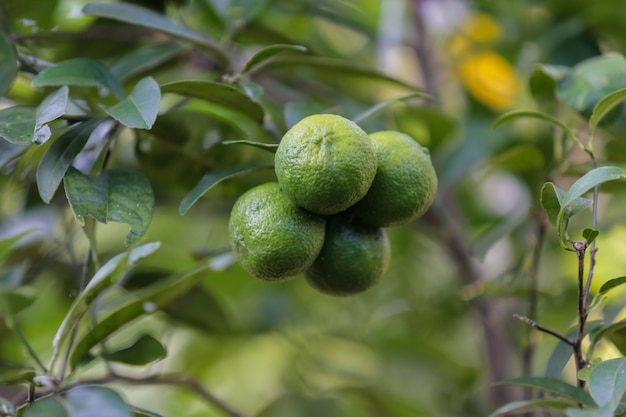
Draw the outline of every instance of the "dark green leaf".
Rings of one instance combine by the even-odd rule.
[[[53,346],[57,353],[64,340],[69,336],[71,330],[86,312],[95,299],[107,288],[119,281],[123,274],[142,259],[154,253],[160,246],[160,242],[153,242],[129,250],[115,256],[105,263],[93,276],[85,288],[74,301],[60,326],[53,340]]]
[[[112,221],[130,225],[130,231],[125,240],[126,245],[131,245],[137,242],[145,233],[151,222],[154,205],[154,197],[150,183],[144,176],[137,172],[117,170],[109,170],[100,176],[92,176],[86,175],[75,169],[69,169],[64,178],[66,195],[75,216],[81,225],[84,225],[84,216],[92,217],[103,224]]]
[[[156,339],[152,336],[148,335],[142,335],[133,343],[129,346],[118,350],[105,352],[102,356],[109,361],[123,363],[129,365],[139,366],[148,364],[162,359],[167,356],[167,352],[163,345]]]
[[[247,61],[241,72],[243,75],[252,71],[261,64],[267,61],[274,56],[283,52],[306,52],[307,48],[303,46],[299,45],[276,44],[265,47],[258,51]]]
[[[111,73],[121,81],[125,80],[157,67],[175,57],[186,49],[184,46],[176,44],[158,43],[159,44],[150,45],[134,50],[113,63],[109,69]]]
[[[65,401],[60,397],[53,396],[55,397],[48,397],[38,400],[32,405],[27,407],[21,417],[74,417],[66,407]]]
[[[591,229],[584,229],[583,232],[583,238],[588,242],[586,243],[591,244],[597,237],[599,235],[599,231]]]
[[[0,241],[0,261],[2,261],[11,251],[17,242],[30,233],[30,230],[25,232],[19,233],[13,236],[7,237]]]
[[[625,283],[626,283],[626,276],[622,276],[620,277],[614,278],[607,281],[602,285],[599,291],[599,294],[603,294]]]
[[[181,39],[189,41],[207,48],[218,58],[224,63],[228,62],[227,55],[216,42],[208,39],[200,33],[185,27],[177,26],[165,17],[165,16],[143,7],[127,3],[89,3],[83,9],[83,13],[87,15],[111,19],[159,31]]]
[[[18,69],[17,64],[17,56],[14,47],[4,34],[0,30],[0,97],[5,95],[5,94],[10,88],[17,74]]]
[[[0,385],[8,385],[26,383],[31,382],[36,375],[36,371],[25,369],[9,369],[7,370],[0,371]]]
[[[204,175],[199,182],[183,199],[179,207],[179,213],[183,215],[210,189],[217,184],[229,178],[239,175],[245,174],[258,169],[270,167],[272,165],[264,164],[253,164],[251,165],[226,167],[221,169],[215,170]]]
[[[547,408],[564,409],[578,406],[574,403],[569,401],[544,399],[537,400],[530,400],[510,402],[500,407],[489,415],[489,417],[495,417],[508,414]]]
[[[117,417],[132,417],[131,407],[125,403],[119,394],[111,389],[97,386],[80,386],[70,390],[66,394],[67,407],[71,417],[92,417],[96,416]]]
[[[155,122],[159,108],[160,98],[160,90],[158,85],[152,77],[147,77],[139,81],[129,96],[114,106],[106,110],[108,114],[121,123],[128,127],[133,128],[150,129]]]
[[[548,377],[521,377],[517,378],[510,378],[497,382],[496,385],[509,385],[524,386],[548,392],[563,398],[566,398],[575,402],[591,407],[595,407],[596,404],[591,396],[583,389],[569,384],[560,379]]]
[[[12,317],[31,305],[35,301],[35,296],[31,294],[25,293],[23,289],[18,289],[14,290],[0,290],[0,317]]]
[[[33,141],[36,123],[36,109],[28,107],[12,107],[0,110],[0,137],[14,144],[21,145],[25,145],[29,144]]]
[[[375,68],[363,65],[350,61],[338,59],[315,56],[303,55],[287,55],[285,56],[277,56],[273,60],[267,61],[263,67],[266,69],[283,69],[292,72],[296,72],[298,68],[303,68],[332,74],[338,76],[361,77],[388,82],[405,88],[411,90],[420,90],[418,88],[398,79],[386,75]]]
[[[545,166],[545,160],[543,155],[537,147],[532,145],[520,145],[509,149],[491,159],[489,162],[488,168],[492,170],[504,170],[510,172],[536,172]]]
[[[601,341],[605,337],[609,339],[622,353],[626,355],[626,319],[618,322],[611,324],[601,329],[592,336],[590,349],[592,352],[595,348],[595,345]]]
[[[38,87],[49,86],[61,86],[65,85],[74,86],[101,87],[107,88],[111,92],[120,99],[124,98],[125,94],[120,83],[109,71],[109,70],[97,62],[86,58],[73,58],[59,63],[40,72],[33,80],[33,85]]]
[[[198,98],[227,108],[244,114],[256,122],[262,122],[264,116],[264,112],[261,106],[252,100],[244,93],[230,86],[216,82],[206,81],[177,81],[161,85],[161,91],[164,93],[173,93],[189,97]]]
[[[229,328],[229,319],[223,307],[213,295],[205,290],[201,286],[197,286],[190,290],[163,308],[164,312],[177,321],[193,327],[202,332],[210,333],[223,332]]]
[[[424,92],[417,92],[402,96],[401,96],[386,100],[377,104],[373,106],[367,110],[351,118],[356,124],[360,123],[364,120],[376,114],[392,104],[402,101],[408,100],[412,98],[431,98],[433,97]]]
[[[62,86],[61,88],[47,96],[39,105],[36,112],[36,126],[38,127],[55,120],[65,114],[68,102],[69,90],[68,86]]]
[[[125,326],[138,318],[152,313],[168,304],[188,291],[201,280],[206,277],[209,266],[205,265],[189,272],[174,275],[166,279],[161,280],[152,286],[135,292],[126,300],[115,307],[91,329],[79,339],[70,355],[70,364],[73,369],[79,364],[82,358],[86,356],[91,348]]]
[[[275,153],[278,146],[278,144],[271,144],[259,142],[244,140],[231,140],[227,141],[220,142],[223,144],[240,144],[249,146]]]
[[[84,147],[91,134],[101,121],[93,119],[88,121],[75,125],[68,129],[58,138],[54,142],[48,149],[44,155],[37,169],[36,175],[37,185],[41,199],[46,203],[50,202],[68,169],[71,165],[74,159]]]
[[[200,99],[205,101],[193,109],[209,114],[214,118],[230,124],[241,131],[249,138],[260,138],[266,134],[262,126],[264,114],[263,108],[244,93],[228,85],[207,81],[179,81],[161,85],[161,93],[173,93]]]

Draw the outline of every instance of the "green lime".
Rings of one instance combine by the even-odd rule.
[[[314,213],[329,215],[338,213],[353,205],[365,195],[375,177],[377,162],[375,151],[367,134],[355,123],[338,115],[320,114],[307,117],[296,124],[283,136],[275,155],[275,169],[279,184],[285,193],[298,205]]]
[[[348,210],[371,226],[384,227],[405,224],[421,216],[433,203],[438,185],[437,177],[428,150],[419,145],[414,139],[403,133],[395,131],[382,131],[371,134],[370,138],[375,148],[378,160],[377,173],[367,195]]]
[[[257,278],[269,281],[283,281],[304,272],[312,263],[317,256],[323,244],[325,232],[325,217],[308,212],[294,204],[282,191],[278,183],[271,182],[256,187],[243,194],[236,202],[232,209],[229,224],[229,235],[232,248],[243,269]]]
[[[323,246],[317,258],[305,274],[308,283],[314,288],[325,294],[337,296],[348,296],[363,292],[379,282],[387,268],[390,256],[390,246],[388,237],[385,229],[372,227],[364,225],[352,216],[341,214],[327,218],[326,234]]]

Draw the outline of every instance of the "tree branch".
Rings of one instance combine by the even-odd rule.
[[[214,406],[230,417],[244,417],[243,413],[235,409],[220,399],[194,379],[184,376],[171,374],[153,375],[140,378],[127,376],[116,374],[112,374],[108,377],[99,379],[83,380],[70,385],[62,390],[67,391],[77,386],[106,384],[114,382],[142,385],[168,385],[175,386],[186,389],[193,392],[205,401],[205,402]]]

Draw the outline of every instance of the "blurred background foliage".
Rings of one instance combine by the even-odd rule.
[[[537,73],[537,63],[570,67],[605,52],[626,53],[626,10],[620,0],[511,0],[504,2],[448,0],[139,0],[132,2],[162,14],[209,37],[226,51],[226,59],[142,27],[81,14],[87,0],[4,0],[0,5],[0,25],[20,54],[21,71],[0,106],[37,106],[49,91],[31,86],[33,69],[79,56],[102,62],[129,87],[149,73],[158,83],[194,79],[228,82],[233,80],[263,108],[263,130],[243,119],[219,114],[206,101],[164,93],[160,106],[162,112],[151,130],[121,130],[107,166],[139,170],[152,182],[156,200],[154,218],[142,242],[161,241],[161,248],[124,278],[124,288],[111,289],[110,300],[119,292],[145,286],[200,259],[227,260],[227,215],[238,195],[252,186],[274,178],[271,169],[219,183],[183,216],[177,212],[181,200],[205,173],[221,167],[271,161],[271,154],[256,148],[221,143],[227,140],[278,141],[286,129],[305,115],[332,111],[352,118],[379,103],[423,88],[433,99],[407,99],[392,104],[361,122],[365,130],[396,129],[409,133],[430,150],[440,178],[439,198],[428,214],[414,224],[389,230],[393,249],[390,269],[380,285],[360,296],[340,300],[315,293],[300,279],[273,285],[253,279],[236,265],[213,270],[195,289],[163,310],[117,333],[109,342],[112,347],[128,345],[137,334],[150,333],[167,347],[167,358],[146,367],[122,369],[137,376],[170,371],[192,376],[225,401],[248,416],[485,416],[497,405],[519,397],[522,393],[490,385],[495,379],[526,374],[561,376],[562,368],[549,361],[557,341],[531,331],[512,317],[513,313],[529,314],[546,326],[565,331],[574,323],[576,300],[576,257],[560,249],[553,229],[545,225],[539,205],[539,188],[548,178],[566,187],[590,167],[574,147],[559,148],[560,137],[546,123],[523,120],[495,131],[491,125],[499,113],[516,108],[542,109],[576,126],[585,126],[580,115],[555,101],[554,87]],[[35,169],[48,145],[21,148],[0,146],[0,238],[7,239],[27,231],[1,266],[0,288],[20,287],[35,300],[16,317],[24,334],[44,362],[52,353],[51,341],[78,289],[81,266],[89,244],[59,191],[50,204],[41,203],[34,183]],[[615,188],[602,197],[596,287],[625,271],[623,189]],[[223,415],[183,389],[123,384],[118,390],[129,403],[166,415],[203,416]],[[0,371],[34,365],[17,338],[0,320]],[[626,159],[619,120],[611,130],[601,131],[597,140],[599,159],[621,166]],[[127,225],[97,224],[98,257],[104,260],[122,251]],[[240,76],[243,66],[256,50],[272,44],[303,45],[307,52],[287,51]],[[622,318],[623,292],[616,291],[593,320]],[[0,386],[0,396],[15,400],[24,397],[24,386]],[[104,370],[102,363],[95,363],[77,375],[87,379]],[[600,347],[608,357],[619,353],[608,343]],[[53,137],[63,130],[61,121],[52,125]],[[89,93],[78,88],[72,92],[89,100]],[[584,214],[572,227],[590,223]],[[566,367],[564,378],[573,380],[571,367]]]

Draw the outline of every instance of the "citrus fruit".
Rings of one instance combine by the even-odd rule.
[[[347,296],[356,294],[364,291],[378,283],[387,268],[390,256],[390,249],[389,240],[385,229],[372,227],[364,225],[351,216],[340,214],[327,218],[326,232],[324,244],[317,258],[305,274],[307,282],[314,288],[323,293],[336,296]]]
[[[424,213],[432,205],[437,189],[437,177],[427,150],[421,146],[411,137],[403,133],[395,131],[380,131],[370,135],[378,160],[376,175],[367,195],[348,210],[371,226],[384,227],[405,224],[415,219]]]
[[[304,272],[312,263],[318,254],[323,244],[325,231],[325,218],[308,212],[297,206],[282,192],[278,183],[270,182],[251,189],[239,197],[232,209],[229,221],[229,235],[232,248],[241,266],[250,274],[258,278],[269,281],[282,281]]]
[[[278,181],[285,193],[298,205],[314,213],[329,215],[338,213],[348,208],[365,195],[375,177],[377,162],[375,151],[367,134],[355,123],[338,115],[320,114],[304,118],[285,133],[277,149],[275,156],[275,169]]]

